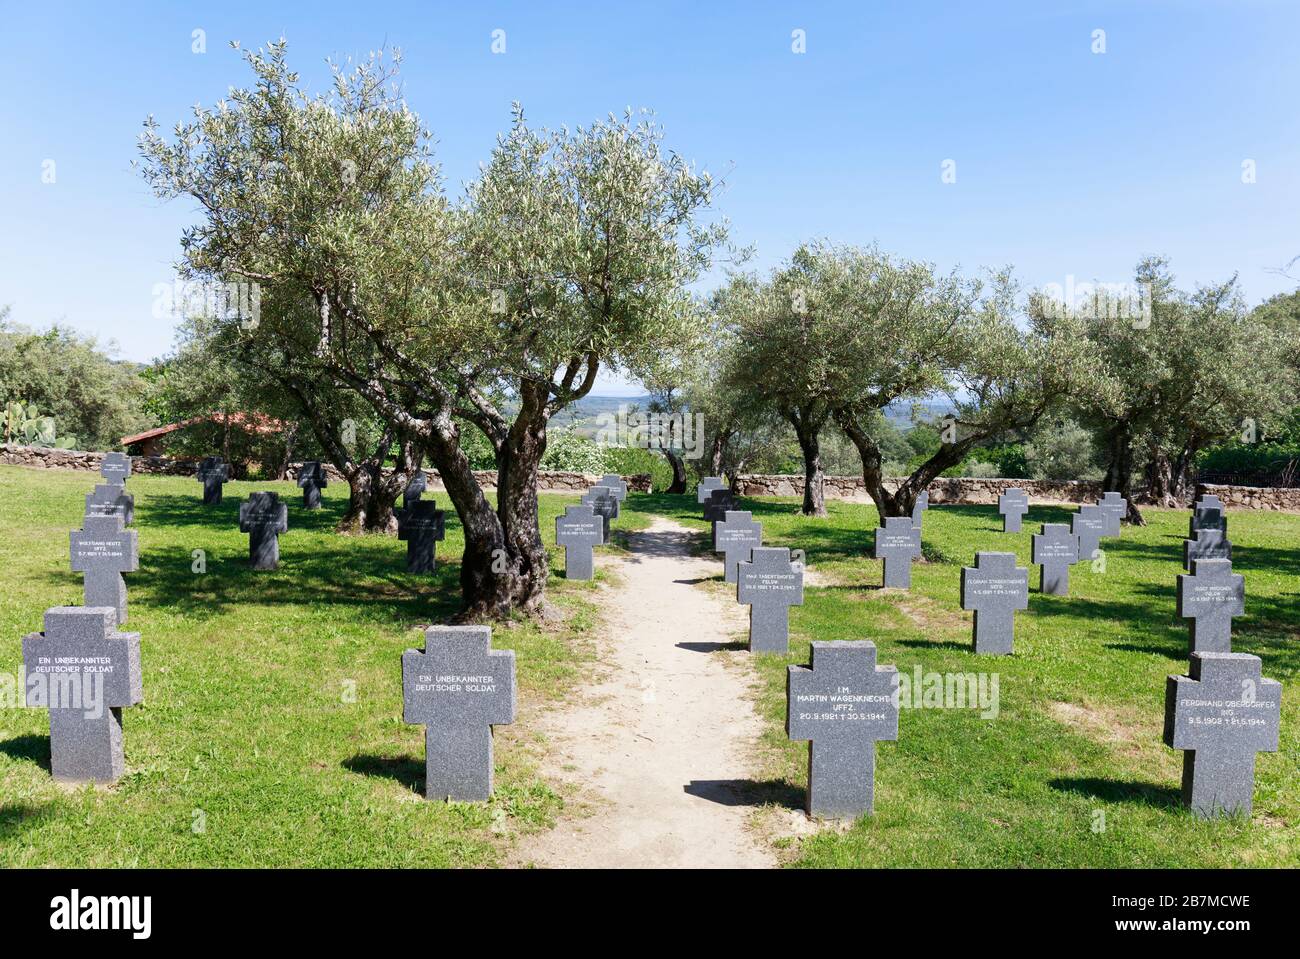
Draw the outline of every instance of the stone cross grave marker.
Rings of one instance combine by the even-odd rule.
[[[1192,538],[1201,530],[1216,530],[1227,534],[1227,519],[1225,510],[1220,506],[1211,504],[1201,505],[1197,504],[1189,521],[1189,528],[1188,537]]]
[[[728,488],[726,484],[721,477],[706,477],[697,485],[697,503],[702,506],[706,504],[709,500],[711,493],[716,490]]]
[[[1179,574],[1177,580],[1177,610],[1179,616],[1190,619],[1190,652],[1231,652],[1232,619],[1244,615],[1244,576],[1233,574],[1231,561],[1222,559],[1194,560],[1191,574]]]
[[[810,740],[807,800],[807,812],[812,816],[831,818],[852,818],[873,812],[875,751],[876,741],[898,739],[899,714],[896,667],[877,665],[877,649],[872,642],[812,642],[809,667],[789,666],[787,674],[787,735],[792,740]]]
[[[196,470],[196,477],[198,481],[203,483],[203,505],[216,505],[221,503],[223,498],[223,484],[229,481],[229,465],[224,462],[221,457],[211,456],[203,459]]]
[[[288,517],[287,504],[280,501],[278,494],[274,492],[253,492],[240,506],[240,531],[250,534],[249,546],[251,568],[259,570],[273,570],[278,568],[279,553],[278,535],[288,531]]]
[[[321,489],[328,487],[328,477],[322,463],[318,461],[307,461],[302,464],[298,471],[297,484],[303,491],[303,506],[307,509],[313,510],[321,508]]]
[[[1111,538],[1120,536],[1122,531],[1122,522],[1127,515],[1128,503],[1118,492],[1108,491],[1097,504],[1106,518],[1107,523],[1105,536]]]
[[[875,529],[874,558],[884,560],[883,586],[887,588],[909,589],[911,584],[911,567],[913,560],[921,555],[921,537],[919,528],[914,526],[910,517],[886,517],[884,527]]]
[[[710,525],[710,538],[711,548],[716,550],[717,544],[716,535],[718,523],[725,521],[726,513],[737,509],[737,505],[735,498],[728,488],[712,490],[704,508],[704,518]]]
[[[1079,561],[1079,540],[1065,524],[1042,524],[1040,533],[1031,536],[1031,562],[1040,566],[1040,591],[1045,594],[1066,596],[1069,592],[1069,567]]]
[[[724,553],[725,581],[731,583],[737,582],[737,564],[750,561],[750,554],[753,549],[762,545],[762,524],[754,521],[750,511],[726,511],[723,521],[714,525],[714,551]]]
[[[420,500],[421,496],[428,488],[428,478],[421,468],[412,475],[403,492],[403,509],[408,509],[416,502]]]
[[[436,508],[436,501],[432,499],[413,502],[408,508],[398,511],[398,540],[407,542],[406,572],[411,573],[434,573],[436,566],[436,543],[445,538],[444,512]]]
[[[565,548],[565,566],[566,578],[573,580],[590,580],[593,575],[593,547],[605,543],[603,519],[595,514],[589,505],[571,505],[566,507],[565,514],[556,517],[556,544]]]
[[[1191,653],[1188,676],[1168,676],[1166,688],[1164,742],[1170,747],[1184,751],[1181,801],[1198,815],[1207,818],[1230,814],[1251,815],[1256,751],[1274,752],[1279,746],[1281,683],[1261,676],[1261,660],[1256,655],[1199,651]]]
[[[97,484],[85,498],[85,516],[105,516],[116,515],[121,517],[125,526],[134,522],[134,498],[132,494],[125,491],[124,486],[115,484]]]
[[[114,609],[106,607],[53,607],[44,614],[44,632],[30,634],[23,639],[23,660],[27,676],[26,705],[49,708],[51,769],[54,779],[70,782],[111,782],[121,777],[125,770],[123,743],[122,709],[141,703],[143,696],[139,633],[116,632]]]
[[[1010,655],[1013,651],[1014,611],[1028,608],[1028,569],[1017,567],[1016,553],[979,551],[976,555],[976,566],[962,568],[960,589],[961,608],[974,611],[973,648],[976,654]]]
[[[739,562],[737,580],[737,601],[750,606],[749,648],[751,652],[788,652],[789,626],[789,606],[803,604],[803,564],[791,562],[788,548],[757,547],[752,550],[752,560]]]
[[[1021,532],[1022,524],[1022,517],[1027,513],[1029,508],[1028,497],[1026,491],[1020,488],[1007,488],[998,498],[998,507],[1004,523],[1003,532]]]
[[[1195,537],[1184,540],[1184,569],[1190,571],[1194,561],[1205,559],[1219,559],[1232,560],[1232,545],[1224,531],[1216,529],[1201,529],[1196,532]]]
[[[491,629],[484,626],[435,626],[425,629],[425,650],[407,649],[402,656],[404,723],[426,725],[426,798],[433,800],[486,801],[491,797],[493,785],[493,726],[514,723],[516,715],[515,651],[491,649]]]
[[[922,526],[924,512],[928,510],[929,502],[928,491],[922,490],[916,499],[911,515],[912,525],[919,530]]]
[[[122,573],[138,571],[138,533],[134,530],[125,530],[120,515],[85,516],[82,529],[70,533],[71,570],[83,574],[83,594],[85,607],[107,607],[114,609],[115,623],[120,624],[127,621],[127,593]]]
[[[100,473],[107,484],[123,486],[127,478],[131,475],[132,465],[132,458],[120,452],[109,452],[104,455],[101,461]]]
[[[592,511],[602,517],[603,534],[606,542],[609,542],[611,520],[619,516],[619,505],[611,490],[602,486],[595,486],[581,496],[580,503],[591,507]]]
[[[600,478],[598,485],[610,489],[620,504],[625,500],[628,493],[628,487],[626,482],[618,474],[606,474]]]
[[[1106,533],[1108,519],[1100,507],[1094,504],[1083,504],[1071,517],[1070,530],[1077,538],[1079,543],[1078,552],[1078,562],[1087,562],[1093,559],[1100,547],[1100,540]]]

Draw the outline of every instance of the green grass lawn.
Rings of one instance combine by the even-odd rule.
[[[911,591],[881,591],[881,563],[865,558],[878,517],[872,506],[832,502],[826,520],[799,517],[795,500],[743,501],[763,525],[765,543],[805,549],[810,570],[823,585],[807,588],[803,607],[793,607],[791,653],[757,657],[763,681],[759,707],[768,724],[769,794],[776,802],[798,804],[806,783],[807,745],[785,739],[785,666],[807,662],[810,640],[874,640],[881,662],[908,671],[998,673],[1000,709],[996,719],[981,719],[977,709],[904,709],[898,742],[877,746],[875,814],[842,833],[830,831],[788,844],[794,863],[810,867],[877,866],[1300,866],[1300,515],[1240,511],[1229,516],[1237,570],[1246,576],[1246,615],[1235,621],[1234,650],[1261,656],[1264,675],[1284,683],[1280,751],[1258,756],[1253,820],[1201,822],[1178,806],[1182,754],[1162,745],[1165,676],[1186,671],[1188,627],[1175,611],[1175,578],[1180,571],[1188,511],[1145,510],[1147,528],[1125,528],[1120,540],[1103,540],[1104,572],[1087,563],[1072,568],[1069,598],[1037,594],[1037,567],[1030,567],[1030,606],[1017,616],[1014,656],[977,658],[970,650],[971,617],[959,607],[960,567],[973,564],[976,550],[1013,550],[1028,567],[1031,534],[1041,522],[1066,522],[1065,508],[1033,507],[1020,534],[1003,534],[996,507],[933,507],[924,517],[924,563],[915,564]],[[664,497],[639,503],[671,513],[703,531],[695,504]]]
[[[130,622],[123,628],[141,633],[145,702],[124,712],[128,775],[112,787],[66,787],[49,776],[48,719],[44,710],[0,709],[0,866],[453,866],[497,862],[504,835],[550,823],[562,802],[519,758],[524,751],[498,747],[496,797],[487,805],[428,803],[418,793],[424,774],[423,728],[402,723],[400,657],[404,648],[423,645],[416,624],[442,622],[456,610],[462,531],[450,508],[436,575],[421,577],[404,573],[405,543],[389,537],[342,537],[332,531],[346,503],[347,486],[329,487],[320,513],[304,512],[299,489],[288,483],[228,483],[223,504],[205,508],[195,479],[140,475],[128,481],[135,500],[141,569],[127,576]],[[68,531],[77,527],[96,474],[0,467],[0,564],[6,583],[0,603],[0,673],[17,674],[23,635],[40,629],[46,607],[81,604],[81,575],[69,572]],[[527,623],[494,630],[494,646],[517,650],[521,705],[560,697],[593,649],[592,584],[565,582],[562,549],[552,553],[551,599],[566,612],[564,624],[542,628]],[[247,567],[247,535],[238,531],[238,504],[252,489],[277,489],[290,503],[290,531],[281,537],[281,569],[256,573]],[[554,544],[554,517],[578,497],[542,496],[541,525],[547,544]],[[518,724],[498,729],[499,743],[528,733]],[[205,551],[206,573],[194,573],[196,549]]]

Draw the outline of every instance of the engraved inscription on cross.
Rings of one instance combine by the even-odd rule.
[[[514,723],[516,714],[515,651],[491,649],[491,630],[484,626],[434,627],[425,630],[425,650],[407,649],[402,656],[404,723],[426,725],[426,797],[432,800],[485,801],[491,797],[493,778],[493,726]]]
[[[434,573],[436,566],[436,543],[445,539],[444,512],[437,509],[435,499],[414,501],[407,509],[399,511],[398,519],[399,523],[398,539],[407,542],[407,562],[406,569],[408,573]]]
[[[714,531],[714,551],[724,553],[725,581],[729,583],[737,583],[737,567],[740,562],[749,562],[751,553],[755,548],[762,545],[762,524],[754,521],[750,511],[732,511],[725,512],[724,520],[716,525]]]
[[[737,601],[750,606],[749,648],[751,652],[787,652],[789,637],[789,606],[804,604],[802,563],[791,563],[788,548],[757,547],[752,550],[752,560],[741,562],[738,567],[737,584]]]
[[[116,624],[124,623],[127,619],[127,594],[122,574],[138,570],[138,532],[124,529],[122,517],[117,515],[87,516],[83,519],[83,528],[70,534],[71,570],[83,574],[83,599],[85,607],[108,607],[114,609]]]
[[[1191,652],[1231,652],[1232,619],[1244,615],[1244,576],[1232,573],[1231,560],[1194,560],[1191,574],[1179,574],[1177,578],[1177,615],[1191,620],[1189,627]]]
[[[214,456],[203,458],[196,470],[196,479],[203,483],[203,505],[212,505],[221,504],[223,497],[223,484],[229,480],[229,464],[224,463],[221,457]]]
[[[565,549],[565,575],[568,580],[591,580],[594,571],[593,548],[605,542],[603,519],[595,514],[590,506],[580,505],[569,505],[563,515],[556,517],[556,543]]]
[[[1122,528],[1122,523],[1128,513],[1128,504],[1126,499],[1117,492],[1107,491],[1097,504],[1106,518],[1106,537],[1120,537]]]
[[[1106,535],[1108,519],[1099,506],[1094,504],[1085,504],[1080,506],[1078,511],[1071,515],[1071,531],[1078,539],[1078,562],[1086,562],[1095,559],[1100,546],[1100,539]]]
[[[899,717],[896,667],[877,665],[877,650],[873,642],[812,642],[809,667],[789,666],[787,676],[787,735],[792,740],[810,740],[808,776],[807,809],[810,816],[833,818],[852,818],[873,812],[876,741],[897,740]]]
[[[1174,749],[1185,750],[1182,783],[1182,801],[1198,815],[1206,818],[1235,813],[1251,814],[1256,751],[1278,751],[1282,684],[1261,676],[1261,660],[1254,655],[1213,652],[1192,652],[1187,676],[1168,676],[1166,692],[1164,742]]]
[[[697,504],[702,506],[707,503],[711,494],[715,490],[727,488],[727,485],[721,477],[705,477],[697,487]]]
[[[1031,562],[1040,566],[1040,592],[1053,595],[1068,595],[1070,566],[1079,561],[1079,540],[1065,524],[1042,524],[1040,533],[1031,537]]]
[[[914,526],[910,517],[886,517],[883,528],[875,529],[874,558],[883,559],[883,587],[907,589],[911,587],[911,562],[921,555],[921,530]]]
[[[1232,559],[1232,545],[1224,531],[1217,529],[1202,529],[1196,531],[1195,536],[1184,540],[1184,569],[1190,571],[1194,561],[1205,559]]]
[[[1023,516],[1028,512],[1029,507],[1027,493],[1021,488],[1007,488],[998,498],[998,507],[1004,521],[1003,532],[1021,532]]]
[[[322,463],[318,461],[309,461],[303,463],[298,472],[297,484],[303,489],[303,504],[305,508],[314,510],[321,508],[321,489],[328,487],[328,477]]]

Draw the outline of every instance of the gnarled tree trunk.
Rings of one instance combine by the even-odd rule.
[[[682,458],[673,450],[666,447],[660,447],[660,451],[668,461],[672,470],[672,481],[666,492],[670,494],[683,494],[687,492],[687,480],[685,467]]]
[[[1141,527],[1147,525],[1134,501],[1132,494],[1132,475],[1133,463],[1132,434],[1128,423],[1121,423],[1114,426],[1108,431],[1106,440],[1108,461],[1107,469],[1103,481],[1103,490],[1118,492],[1128,501],[1127,522]]]

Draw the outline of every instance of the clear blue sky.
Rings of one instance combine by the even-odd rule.
[[[756,267],[766,270],[806,238],[878,244],[893,252],[971,271],[1010,263],[1026,286],[1089,279],[1124,282],[1142,254],[1167,253],[1180,283],[1211,282],[1238,273],[1251,301],[1295,288],[1297,282],[1272,272],[1300,253],[1300,129],[1298,122],[1300,3],[1267,0],[977,3],[950,2],[587,4],[312,3],[272,10],[267,3],[49,5],[4,3],[0,91],[0,304],[12,304],[14,320],[37,327],[59,320],[119,344],[121,357],[145,361],[168,351],[172,323],[151,316],[153,286],[170,281],[181,227],[195,215],[189,204],[156,202],[129,168],[141,122],[151,112],[168,128],[196,102],[210,104],[249,76],[228,40],[253,47],[283,35],[303,76],[319,89],[326,55],[361,55],[383,44],[402,48],[407,98],[435,133],[448,183],[458,189],[486,156],[517,99],[535,123],[578,125],[629,106],[654,108],[674,149],[726,179],[719,209],[732,220],[737,241],[757,245]],[[494,29],[506,31],[505,55],[490,52]],[[206,31],[207,53],[191,52],[193,30]],[[806,54],[791,52],[794,29],[806,31]],[[941,182],[941,163],[956,161],[956,183]],[[1242,162],[1255,161],[1257,183],[1242,183]],[[56,183],[41,182],[46,160],[54,160]],[[1105,54],[1092,53],[1097,29],[1105,30]],[[619,392],[616,378],[597,392]]]

